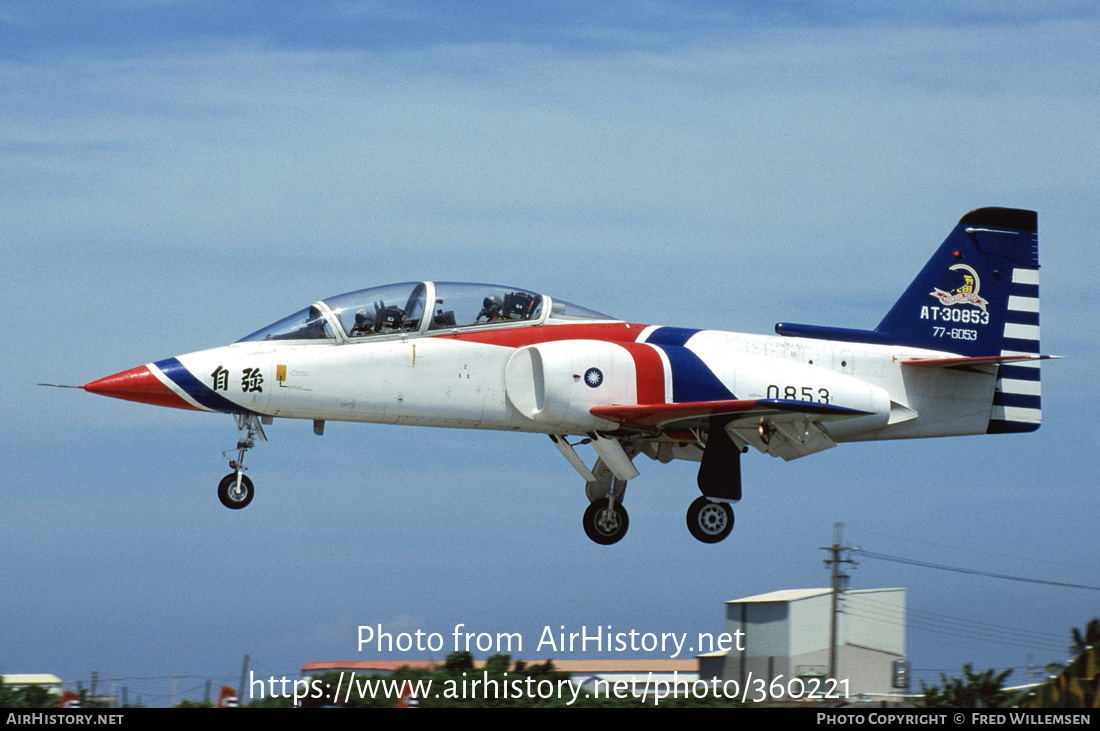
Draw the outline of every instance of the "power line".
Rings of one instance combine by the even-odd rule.
[[[1008,580],[1069,588],[1083,589],[1100,592],[1100,586],[1095,586],[1030,578],[951,566],[873,552],[860,549],[852,549],[864,556],[881,560],[921,567]]]
[[[1068,640],[1059,634],[1016,628],[976,621],[928,611],[909,608],[905,612],[907,624],[914,624],[919,621],[930,627],[970,632],[981,632],[1016,641],[1026,641],[1028,645],[1038,643],[1064,649]],[[878,613],[880,621],[896,623],[899,612],[893,607],[876,602],[871,599],[865,598],[861,605],[870,613]]]
[[[962,552],[998,558],[1009,558],[1020,561],[1074,569],[1083,569],[1091,571],[1100,571],[1100,566],[1095,565],[1038,559],[1031,556],[1021,556],[1009,554],[1002,551],[989,551],[931,541],[917,539],[875,531],[860,527],[852,528],[851,524],[846,524],[848,528],[856,532],[903,542],[949,550],[955,552]]]
[[[908,609],[905,613],[905,620],[901,619],[902,612],[895,607],[876,602],[864,596],[858,608],[846,608],[844,613],[891,626],[903,626],[912,631],[919,631],[1027,649],[1035,651],[1064,653],[1069,641],[1052,634],[1000,626],[918,610]]]

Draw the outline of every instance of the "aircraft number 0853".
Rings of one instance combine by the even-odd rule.
[[[811,387],[803,387],[789,386],[767,385],[767,391],[766,398],[769,398],[808,401],[815,401],[821,403],[830,403],[828,390],[824,388],[819,388],[815,390]]]

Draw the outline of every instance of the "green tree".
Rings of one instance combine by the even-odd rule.
[[[207,700],[198,701],[200,700],[183,699],[173,707],[178,708],[213,708],[213,703]]]
[[[1100,618],[1093,618],[1082,632],[1076,628],[1072,629],[1073,644],[1071,650],[1076,656],[1070,663],[1062,667],[1060,673],[1042,685],[1028,692],[1020,701],[1020,706],[1034,708],[1100,708]]]
[[[998,674],[992,669],[979,673],[973,672],[972,664],[964,664],[962,668],[965,678],[947,678],[942,672],[940,675],[942,686],[927,686],[922,680],[923,701],[921,706],[931,708],[992,708],[1004,706],[1013,696],[1004,690],[1004,682],[1011,673],[1011,668]]]
[[[14,691],[13,691],[5,686],[2,676],[0,676],[0,708],[9,708],[16,707],[14,704]]]
[[[1072,636],[1073,642],[1072,651],[1075,656],[1081,655],[1090,649],[1094,647],[1100,646],[1100,618],[1094,618],[1088,623],[1084,632],[1076,628],[1072,628]]]
[[[447,654],[444,667],[447,671],[453,673],[460,673],[474,669],[474,658],[472,653],[467,651],[458,651]]]
[[[485,670],[492,675],[505,673],[509,671],[512,665],[511,660],[511,656],[507,654],[495,654],[486,659]]]
[[[15,689],[4,685],[0,678],[0,707],[9,708],[57,708],[60,700],[58,695],[42,686],[36,685],[31,685]]]
[[[256,699],[249,702],[245,707],[250,708],[293,708],[293,698],[287,698],[280,695],[276,696],[268,695],[261,699]]]

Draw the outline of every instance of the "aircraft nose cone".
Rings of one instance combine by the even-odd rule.
[[[87,392],[119,399],[161,406],[190,409],[194,408],[167,386],[146,366],[140,366],[87,383],[83,388]]]

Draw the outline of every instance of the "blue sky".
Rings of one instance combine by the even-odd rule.
[[[536,639],[543,626],[609,624],[646,631],[718,631],[726,599],[826,583],[821,550],[841,520],[849,541],[872,551],[1055,581],[1100,585],[1096,540],[1096,301],[1100,92],[1100,15],[1090,3],[883,4],[661,3],[406,3],[219,4],[199,2],[42,4],[0,2],[0,217],[4,247],[4,407],[0,672],[53,672],[66,680],[186,675],[235,684],[244,653],[259,673],[292,674],[307,660],[372,659],[354,646],[358,624],[448,633],[456,623]],[[682,523],[694,490],[694,465],[644,462],[628,496],[632,530],[620,545],[600,549],[582,535],[583,485],[545,437],[336,424],[318,439],[306,423],[278,421],[249,459],[259,496],[240,515],[223,509],[214,494],[236,435],[229,417],[171,411],[34,386],[40,381],[78,384],[156,359],[231,342],[320,298],[364,287],[415,279],[494,281],[544,292],[637,322],[769,333],[777,320],[872,328],[965,211],[990,204],[1039,210],[1044,352],[1068,356],[1043,368],[1044,428],[1032,435],[846,446],[787,464],[755,454],[744,460],[746,488],[733,535],[718,547],[696,544]],[[909,652],[919,679],[961,667],[1014,667],[1060,660],[1071,629],[1100,614],[1096,593],[970,577],[868,560],[855,569],[853,586],[909,588]],[[155,705],[169,682],[125,681]]]

